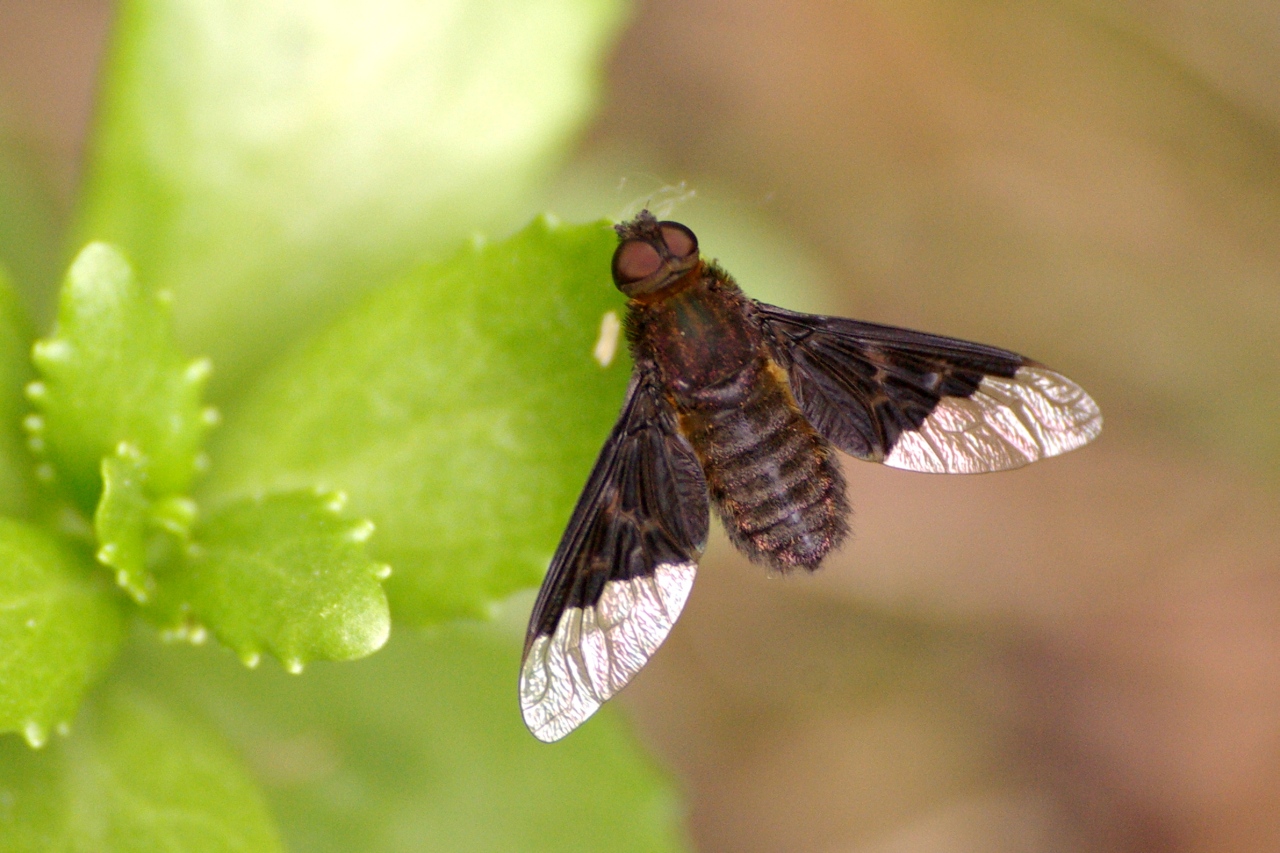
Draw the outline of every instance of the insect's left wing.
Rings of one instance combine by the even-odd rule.
[[[638,363],[618,421],[603,448],[553,558],[533,610],[527,634],[519,688],[523,718],[530,731],[542,741],[555,741],[573,730],[632,679],[668,635],[689,594],[696,570],[696,561],[705,546],[709,520],[707,488],[700,463],[688,441],[678,432],[675,414],[660,391],[652,368]]]
[[[786,369],[793,393],[810,423],[835,446],[852,455],[904,469],[937,473],[977,473],[1014,468],[1082,446],[1100,434],[1103,419],[1096,403],[1074,381],[1011,351],[955,339],[849,319],[803,314],[755,302],[756,313],[777,360]]]

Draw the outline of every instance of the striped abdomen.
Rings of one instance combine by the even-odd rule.
[[[752,559],[784,571],[798,566],[814,570],[825,555],[841,543],[848,531],[845,486],[833,449],[803,418],[778,367],[762,356],[742,368],[732,379],[714,386],[690,391],[679,399],[681,427],[703,463],[710,496],[732,541]]]

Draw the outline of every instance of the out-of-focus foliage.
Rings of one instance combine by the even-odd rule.
[[[398,629],[384,651],[356,663],[318,663],[296,678],[272,668],[249,672],[215,649],[175,655],[149,642],[135,642],[125,678],[173,697],[212,722],[249,763],[291,849],[325,853],[437,850],[628,851],[651,853],[683,849],[678,802],[660,774],[639,754],[617,715],[604,713],[552,750],[533,740],[512,708],[512,668],[519,655],[518,637],[510,628],[454,622],[428,632]]]
[[[120,640],[122,622],[118,605],[103,578],[96,576],[84,557],[42,529],[0,517],[0,647],[5,651],[0,657],[0,732],[20,732],[32,746],[42,745],[55,727],[68,727],[85,692],[113,659]]]
[[[75,738],[58,740],[40,752],[33,752],[11,739],[0,740],[0,788],[5,794],[5,808],[0,813],[0,851],[16,853],[61,850],[127,851],[160,850],[277,853],[282,849],[275,826],[257,787],[238,758],[217,734],[190,717],[173,712],[151,696],[113,687],[83,711]]]
[[[523,731],[514,692],[520,650],[511,630],[448,625],[418,637],[411,623],[496,612],[507,594],[536,583],[622,393],[626,356],[606,370],[591,357],[604,313],[620,303],[606,276],[613,236],[603,224],[558,227],[543,219],[510,239],[465,245],[477,229],[506,228],[531,215],[531,196],[592,107],[601,53],[623,17],[617,0],[332,3],[127,0],[118,7],[73,243],[85,247],[64,280],[56,326],[34,347],[35,375],[26,359],[33,338],[5,281],[0,282],[0,511],[28,519],[0,523],[0,731],[22,733],[39,751],[8,734],[0,742],[0,850],[280,850],[280,836],[303,849],[677,850],[683,846],[674,794],[611,713],[552,750]],[[369,656],[390,636],[387,573],[403,637],[373,665],[303,664]],[[0,254],[38,286],[40,262],[14,252],[24,235],[0,234]],[[230,417],[216,446],[204,440],[219,419],[200,394],[212,363],[212,391]],[[116,659],[126,619],[134,621],[132,651]],[[9,192],[0,147],[0,202]],[[256,668],[265,653],[284,665]]]
[[[363,546],[374,528],[368,520],[354,521],[339,514],[345,501],[342,495],[296,490],[241,500],[211,511],[194,530],[180,566],[159,581],[158,605],[175,631],[200,632],[207,626],[216,638],[253,666],[263,652],[269,652],[293,671],[314,659],[345,660],[367,656],[382,647],[390,631],[390,613],[380,581],[389,569],[368,556]]]
[[[71,499],[86,512],[96,506],[101,490],[101,460],[126,444],[146,475],[148,492],[158,497],[187,492],[197,472],[196,458],[209,425],[200,407],[202,387],[209,370],[208,361],[186,359],[173,343],[167,307],[169,296],[145,291],[124,259],[113,247],[100,243],[87,246],[73,263],[63,286],[54,334],[37,342],[32,355],[42,379],[28,388],[37,416],[28,420],[30,432],[55,477]]]
[[[422,624],[460,615],[481,616],[512,592],[539,581],[591,464],[617,413],[629,368],[624,346],[607,369],[591,356],[605,311],[621,311],[620,298],[604,276],[616,239],[606,224],[569,227],[538,221],[508,241],[464,251],[450,261],[417,272],[373,295],[303,349],[280,361],[229,414],[215,449],[216,467],[206,491],[215,497],[318,484],[347,491],[357,512],[376,520],[379,531],[370,544],[395,569],[387,585],[397,616]]]
[[[266,0],[249,4],[135,0],[121,4],[102,97],[100,121],[77,233],[82,240],[105,239],[122,245],[150,287],[173,290],[180,338],[188,348],[213,358],[219,396],[301,330],[312,329],[361,291],[381,284],[421,259],[438,256],[478,230],[508,229],[528,217],[529,198],[594,103],[598,83],[594,66],[622,16],[618,0],[463,0],[314,3],[309,0]]]

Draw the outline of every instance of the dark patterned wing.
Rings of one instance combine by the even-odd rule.
[[[523,718],[530,731],[543,742],[555,741],[573,730],[630,681],[663,642],[683,608],[696,574],[696,561],[705,546],[709,521],[707,488],[702,468],[689,442],[678,432],[675,414],[660,390],[651,367],[637,365],[618,421],[603,448],[553,558],[533,610],[527,634],[519,688]]]
[[[756,302],[756,314],[779,364],[786,369],[793,393],[810,423],[833,444],[850,455],[904,469],[937,473],[977,473],[1014,468],[1082,446],[1101,433],[1102,419],[1097,403],[1074,382],[1042,365],[1007,350],[929,334],[847,319],[804,314]]]

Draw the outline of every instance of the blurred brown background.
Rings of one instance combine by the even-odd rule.
[[[547,202],[575,219],[610,215],[680,180],[698,195],[675,210],[752,293],[799,308],[831,311],[985,341],[1026,352],[1080,380],[1102,403],[1107,431],[1093,447],[1022,471],[993,477],[935,478],[849,464],[857,539],[814,578],[770,578],[715,541],[689,606],[667,645],[624,698],[643,735],[688,790],[694,839],[703,851],[921,851],[1280,851],[1280,5],[1266,0],[1128,0],[1124,2],[657,2],[641,3],[611,62],[605,108]],[[0,123],[31,152],[34,176],[52,188],[48,228],[67,216],[110,7],[104,2],[0,0]]]

